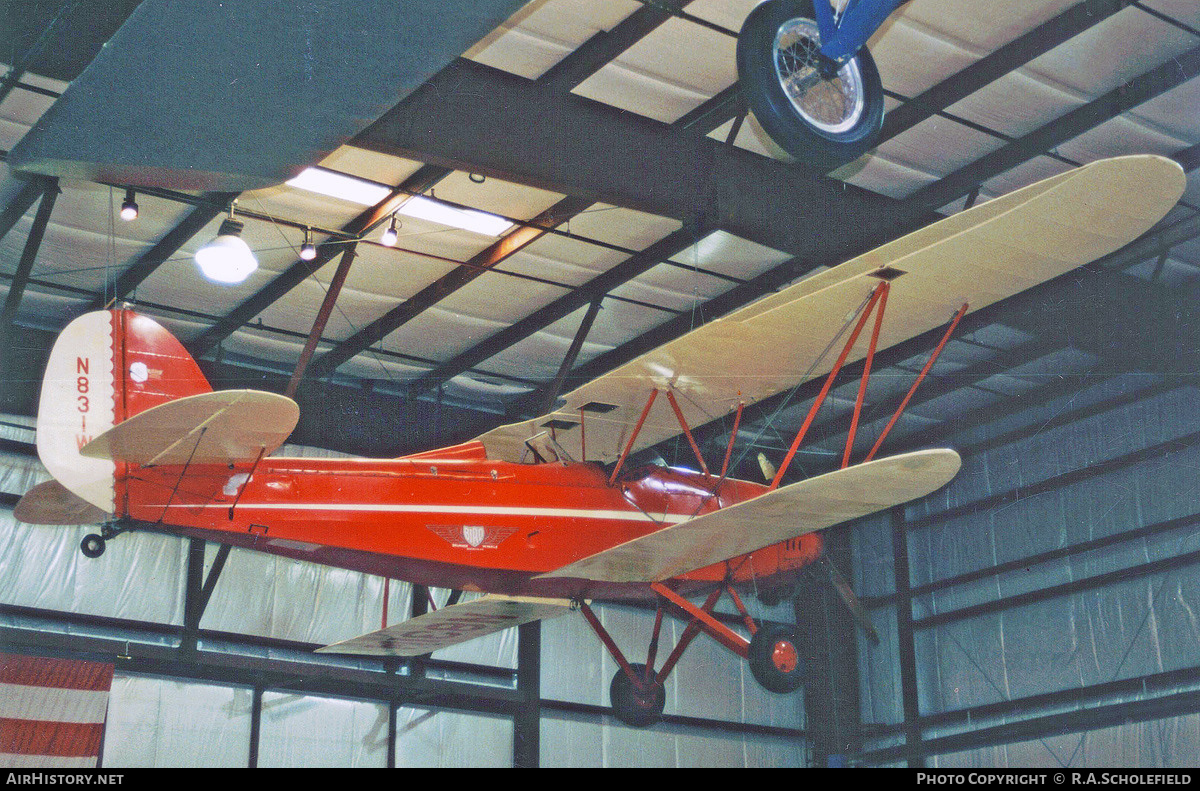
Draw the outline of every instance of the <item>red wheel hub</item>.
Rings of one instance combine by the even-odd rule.
[[[797,668],[799,661],[798,653],[795,647],[791,641],[781,639],[776,641],[773,647],[771,655],[771,659],[776,668],[783,672],[788,673],[793,671]]]

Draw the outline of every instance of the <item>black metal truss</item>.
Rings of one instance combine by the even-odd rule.
[[[626,112],[570,93],[563,95],[536,82],[464,59],[450,65],[352,141],[354,145],[390,154],[423,160],[701,225],[716,227],[783,251],[814,259],[850,255],[870,248],[927,219],[920,209],[908,209],[901,202],[823,177],[806,167],[782,163],[670,125]],[[812,228],[828,229],[830,217],[856,230],[856,234],[813,234]]]
[[[50,181],[44,178],[31,178],[26,180],[19,191],[0,213],[0,238],[1,240],[25,214],[33,204],[43,193]]]
[[[16,269],[8,289],[3,306],[0,310],[0,348],[6,348],[11,334],[25,289],[27,285],[53,211],[57,196],[60,192],[57,179],[53,178],[46,181],[41,192],[41,199]]]
[[[940,207],[966,195],[986,181],[1060,145],[1190,80],[1200,72],[1200,47],[1195,47],[1113,89],[1101,96],[1030,132],[935,182],[915,191],[906,198],[906,202],[928,208]]]
[[[879,137],[880,143],[895,137],[1063,43],[1101,22],[1131,4],[1134,0],[1084,0],[1053,18],[1009,42],[888,113]]]
[[[541,225],[550,228],[567,221],[586,209],[593,202],[568,196],[518,230],[500,239],[462,265],[439,278],[314,361],[311,374],[315,377],[328,375],[360,352],[365,351],[388,335],[480,276],[541,235]]]

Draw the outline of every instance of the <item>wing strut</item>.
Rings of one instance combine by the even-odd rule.
[[[887,293],[890,285],[886,280],[878,284],[831,371],[828,375],[822,389],[810,409],[803,423],[767,491],[777,489],[798,449],[800,443],[806,434],[828,394],[835,378],[839,372],[881,296]]]
[[[968,304],[964,303],[954,316],[941,340],[933,352],[915,381],[901,402],[894,414],[865,458],[864,462],[872,460],[886,437],[901,415],[915,392],[937,359],[961,319],[968,309]]]
[[[651,391],[651,392],[639,419],[629,439],[610,476],[609,485],[612,486],[615,482],[619,472],[629,454],[632,447],[639,433],[658,394],[657,387]]]
[[[861,377],[853,414],[842,459],[841,468],[849,466],[849,461],[861,414],[862,407],[882,324],[890,288],[888,281],[884,281],[880,286],[880,297],[874,325]]]
[[[706,479],[711,477],[706,463],[694,438],[683,414],[678,405],[673,389],[668,389],[667,394],[668,400],[691,447],[698,461],[702,472]]]

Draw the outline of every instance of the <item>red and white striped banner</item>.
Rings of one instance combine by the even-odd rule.
[[[0,766],[11,768],[94,768],[97,764],[102,740],[114,665],[94,662],[40,658],[0,653]]]

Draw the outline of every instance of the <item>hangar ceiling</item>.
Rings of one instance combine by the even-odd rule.
[[[295,441],[354,453],[399,455],[467,439],[495,425],[539,413],[553,396],[778,288],[971,205],[1105,156],[1148,152],[1173,157],[1190,173],[1182,203],[1144,239],[1083,271],[967,317],[894,433],[894,449],[923,444],[970,419],[1000,414],[1017,399],[1051,399],[1100,376],[1139,370],[1152,388],[1159,378],[1193,370],[1191,304],[1200,257],[1197,185],[1190,172],[1200,161],[1200,7],[1184,0],[1043,0],[999,5],[978,0],[916,0],[902,7],[870,42],[889,101],[883,136],[876,150],[828,175],[774,158],[742,115],[734,62],[736,33],[755,0],[541,0],[529,4],[320,162],[292,162],[347,176],[374,190],[373,197],[334,197],[287,184],[237,193],[150,184],[17,175],[7,156],[140,4],[26,1],[6,4],[0,55],[0,287],[8,291],[1,322],[4,412],[33,415],[41,365],[56,331],[85,310],[124,300],[164,323],[196,354],[215,385],[285,390],[329,290],[340,291],[296,392],[304,416]],[[217,286],[199,275],[191,256],[213,238],[233,199],[261,268],[239,287]],[[883,355],[860,436],[878,432],[938,339],[922,336]],[[800,392],[754,405],[739,430],[739,457],[780,448],[816,392]],[[379,241],[397,204],[416,194],[502,217],[512,226],[494,236],[403,215],[395,247]],[[848,372],[801,459],[805,473],[831,462],[856,385]],[[139,217],[124,223],[116,213],[129,186],[136,187]],[[312,262],[298,256],[307,228],[320,247]],[[721,454],[721,420],[700,433]]]

